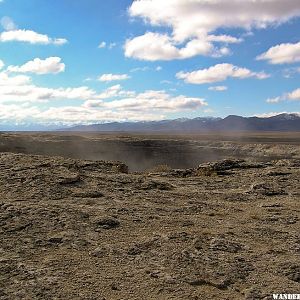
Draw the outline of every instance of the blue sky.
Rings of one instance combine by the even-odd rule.
[[[300,2],[296,0],[213,0],[165,0],[109,1],[87,0],[25,0],[0,0],[0,125],[15,124],[22,126],[27,124],[68,125],[133,120],[152,120],[183,117],[242,115],[260,115],[265,116],[283,112],[300,112]]]

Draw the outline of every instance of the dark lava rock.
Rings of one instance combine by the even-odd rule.
[[[108,217],[104,217],[96,221],[96,231],[98,231],[100,229],[112,229],[120,226],[120,222],[115,218]]]
[[[63,238],[61,237],[52,237],[48,239],[48,242],[51,244],[61,244],[63,242]]]
[[[104,196],[100,191],[95,191],[92,190],[88,191],[84,191],[74,192],[73,195],[74,197],[79,198],[100,198]]]
[[[233,253],[236,253],[243,249],[243,246],[235,242],[224,239],[217,238],[213,238],[215,239],[212,239],[210,245],[210,249],[214,251],[221,251]]]
[[[257,184],[253,184],[251,188],[251,191],[255,193],[267,196],[285,195],[289,194],[285,191],[279,188],[274,187],[265,183],[259,183]]]
[[[196,170],[196,174],[199,175],[207,175],[205,176],[217,174],[218,175],[231,175],[227,171],[235,169],[243,169],[256,168],[260,168],[264,167],[264,164],[247,162],[245,160],[235,159],[225,159],[225,160],[214,162],[205,163],[198,166]]]
[[[229,240],[228,238],[218,237],[211,238],[205,237],[201,237],[203,238],[198,238],[194,240],[194,247],[199,251],[205,249],[209,249],[213,251],[221,251],[231,253],[236,253],[244,249],[244,246],[234,241]]]
[[[130,248],[129,249],[127,253],[129,253],[127,254],[133,256],[141,254],[143,251],[140,247],[137,246],[139,245],[135,245]]]
[[[289,270],[286,270],[285,275],[291,280],[295,282],[296,282],[300,283],[300,265],[292,265],[292,266],[287,269]]]

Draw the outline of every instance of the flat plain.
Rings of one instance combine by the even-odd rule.
[[[271,299],[273,293],[298,293],[300,284],[300,224],[299,219],[300,183],[300,133],[235,133],[184,135],[122,133],[60,133],[0,133],[0,299],[189,299]]]

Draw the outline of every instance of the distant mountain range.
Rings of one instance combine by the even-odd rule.
[[[280,114],[278,115],[266,118],[258,117],[244,117],[232,115],[228,116],[225,118],[215,118],[211,117],[205,118],[200,117],[192,119],[183,118],[172,120],[133,122],[115,122],[102,124],[84,125],[61,129],[63,131],[82,131],[105,132],[191,132],[222,131],[300,131],[300,115],[296,114]]]

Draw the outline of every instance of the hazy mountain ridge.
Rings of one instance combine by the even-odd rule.
[[[192,132],[215,131],[300,131],[300,115],[296,114],[287,114],[286,113],[266,118],[258,117],[243,117],[234,115],[230,115],[224,118],[200,117],[192,119],[180,118],[180,119],[156,121],[132,122],[114,122],[102,124],[82,125],[61,129],[64,131],[91,131],[108,132],[113,131],[154,132]]]

